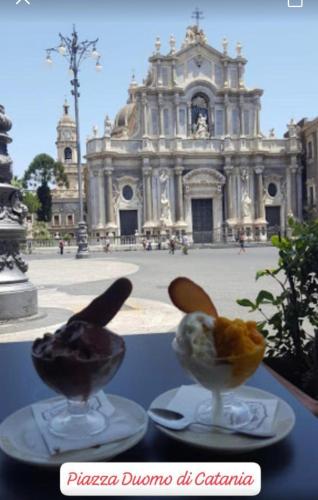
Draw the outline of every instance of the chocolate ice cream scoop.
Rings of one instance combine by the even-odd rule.
[[[69,398],[79,398],[85,400],[93,393],[99,390],[110,381],[118,369],[124,357],[125,351],[124,339],[110,331],[92,324],[80,321],[74,321],[58,330],[55,334],[45,334],[42,339],[36,339],[33,344],[32,355],[33,362],[38,374],[49,387]]]
[[[34,365],[39,375],[48,386],[70,398],[88,399],[89,395],[98,390],[112,378],[118,369],[124,357],[125,351],[124,339],[120,336],[103,327],[115,316],[133,289],[131,283],[126,277],[118,280],[101,295],[95,299],[84,309],[71,317],[67,323],[60,328],[53,334],[47,333],[41,338],[35,340],[32,349],[32,357]]]

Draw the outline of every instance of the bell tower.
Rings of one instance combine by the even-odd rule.
[[[76,135],[76,127],[75,122],[69,113],[69,105],[66,98],[63,105],[63,114],[58,123],[57,128],[57,138],[56,142],[57,152],[57,160],[63,164],[68,178],[69,186],[67,191],[65,187],[57,190],[54,195],[58,197],[67,195],[67,194],[73,198],[78,196],[77,160]]]
[[[67,171],[67,165],[72,164],[76,164],[77,160],[76,139],[76,126],[74,121],[69,114],[69,105],[66,98],[63,107],[63,114],[57,125],[57,139],[56,143],[57,149],[57,160],[63,163]]]

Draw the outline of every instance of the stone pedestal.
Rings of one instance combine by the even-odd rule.
[[[27,212],[26,208],[21,202],[21,195],[18,189],[10,184],[12,175],[11,170],[11,159],[8,154],[7,147],[11,140],[7,133],[11,127],[11,122],[4,113],[4,107],[0,105],[0,321],[14,319],[31,316],[37,314],[37,290],[28,280],[26,273],[28,266],[24,259],[21,257],[19,246],[21,241],[25,239],[25,234],[26,228],[24,223]]]
[[[88,248],[88,239],[87,226],[85,221],[81,221],[78,223],[77,236],[77,241],[78,249],[76,254],[76,258],[78,259],[82,259],[87,258],[90,256]]]
[[[20,318],[35,315],[37,312],[37,290],[28,280],[26,273],[28,266],[20,253],[19,247],[20,241],[25,238],[25,231],[24,220],[27,212],[25,207],[21,204],[19,191],[14,187],[9,184],[0,183],[0,249],[0,321]]]

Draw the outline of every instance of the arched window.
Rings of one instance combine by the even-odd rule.
[[[192,125],[192,131],[195,132],[197,127],[198,120],[201,114],[206,120],[206,123],[209,130],[209,101],[207,96],[201,93],[197,93],[192,99],[191,103]]]
[[[64,150],[64,160],[72,160],[72,149],[70,147],[66,147]]]

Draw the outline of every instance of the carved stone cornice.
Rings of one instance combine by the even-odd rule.
[[[174,167],[174,172],[177,176],[182,175],[183,170],[184,172],[184,167],[179,165],[178,165]]]
[[[230,177],[228,176],[232,175],[233,171],[234,171],[234,167],[230,165],[228,165],[224,167],[224,171],[227,177]]]
[[[258,166],[254,167],[254,170],[255,174],[260,175],[264,172],[264,167],[260,165],[256,165]]]
[[[112,176],[114,169],[113,167],[105,167],[104,169],[104,173],[105,175],[110,177],[111,176]]]
[[[148,166],[144,166],[142,169],[143,175],[146,176],[150,176],[152,173],[152,167]]]

